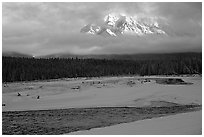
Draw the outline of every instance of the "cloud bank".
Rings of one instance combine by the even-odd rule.
[[[89,54],[117,54],[142,53],[175,52],[201,51],[202,47],[202,3],[140,3],[136,2],[132,3],[30,3],[3,3],[2,24],[3,31],[2,38],[2,51],[14,51],[35,55],[44,55],[56,53]],[[89,22],[99,24],[103,22],[103,18],[110,13],[121,13],[133,16],[141,16],[149,18],[155,18],[162,24],[163,28],[170,35],[166,36],[147,36],[143,37],[127,36],[112,38],[106,38],[98,36],[93,36],[82,34],[80,33],[80,29]]]

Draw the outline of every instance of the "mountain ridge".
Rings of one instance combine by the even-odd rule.
[[[13,51],[9,51],[7,52],[2,52],[2,56],[9,57],[24,57],[31,58],[34,56],[27,54]]]
[[[105,25],[99,25],[91,23],[87,25],[86,25],[82,28],[81,28],[80,32],[83,33],[95,35],[109,36],[113,36],[115,37],[117,36],[126,34],[131,35],[142,36],[150,34],[158,34],[167,35],[167,33],[163,30],[161,28],[159,24],[156,20],[146,21],[143,19],[138,19],[133,17],[120,14],[119,15],[109,14],[105,16],[103,24]]]
[[[111,59],[120,60],[147,60],[151,59],[152,60],[156,60],[162,58],[163,60],[168,59],[168,57],[184,56],[194,55],[197,56],[197,55],[202,56],[202,52],[187,52],[169,53],[144,53],[126,54],[90,54],[82,55],[76,54],[64,53],[48,54],[50,55],[35,56],[35,57],[31,55],[15,52],[8,52],[11,53],[15,53],[15,55],[13,54],[8,54],[7,52],[3,52],[2,55],[2,56],[9,57],[17,57],[34,58],[47,58],[45,59],[54,58],[70,58],[87,59],[104,59],[113,60]]]
[[[54,54],[43,56],[38,56],[35,58],[70,58],[87,59],[104,59],[113,60],[111,59],[120,60],[157,60],[162,58],[163,60],[167,59],[167,61],[169,57],[173,58],[179,56],[186,56],[193,55],[197,56],[198,55],[202,55],[202,53],[200,52],[181,52],[179,53],[149,53],[131,54],[101,54],[97,55],[93,54],[84,55],[68,54]]]

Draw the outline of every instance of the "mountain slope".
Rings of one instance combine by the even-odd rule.
[[[188,58],[186,57],[199,58],[197,57],[201,58],[202,57],[202,53],[190,52],[182,53],[165,53],[145,54],[109,54],[91,55],[78,55],[62,53],[63,54],[53,54],[45,56],[40,56],[36,58],[72,58],[87,59],[91,59],[89,58],[96,59],[104,59],[113,60],[111,59],[118,60],[170,60],[170,59],[172,60],[176,58]]]
[[[27,54],[16,52],[2,52],[2,56],[9,57],[23,57],[30,58],[34,56],[32,56]]]

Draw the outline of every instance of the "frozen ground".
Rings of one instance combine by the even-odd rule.
[[[61,80],[46,82],[31,82],[15,83],[3,84],[2,102],[6,105],[2,107],[2,111],[29,110],[49,109],[58,108],[71,108],[82,107],[111,106],[135,106],[139,107],[149,105],[151,101],[165,101],[177,103],[182,104],[188,104],[193,103],[202,104],[202,77],[182,77],[183,81],[194,83],[191,85],[170,85],[158,84],[153,80],[150,82],[141,83],[142,79],[139,77],[112,77],[110,78],[101,78],[87,79],[65,80]],[[22,96],[17,96],[19,92]],[[38,95],[40,98],[36,99]]]
[[[108,107],[117,107],[130,106],[134,107],[153,106],[165,106],[167,102],[182,104],[202,104],[202,77],[172,77],[175,78],[180,78],[187,82],[194,83],[192,84],[182,85],[178,84],[174,85],[163,84],[159,84],[155,82],[154,78],[162,78],[157,76],[153,76],[149,77],[115,77],[95,78],[89,79],[85,78],[79,79],[69,79],[49,81],[28,82],[8,83],[3,85],[2,103],[6,105],[1,107],[3,111],[32,110],[37,110],[67,108],[74,108],[101,107],[99,106]],[[186,113],[169,116],[162,118],[156,118],[149,120],[136,121],[136,122],[124,124],[120,124],[115,126],[97,129],[93,129],[89,131],[76,132],[76,134],[201,134],[202,124],[201,125],[202,118],[201,111]],[[150,82],[144,80],[150,78]],[[21,96],[17,96],[19,92]],[[163,78],[169,78],[168,76]],[[163,130],[160,130],[161,126]]]
[[[202,118],[202,113],[201,111],[197,111],[195,112],[183,113],[181,114],[173,115],[165,117],[161,117],[157,118],[142,120],[134,122],[122,124],[120,124],[113,126],[102,128],[97,128],[89,130],[70,133],[70,135],[201,135],[202,133],[202,123],[201,116]]]

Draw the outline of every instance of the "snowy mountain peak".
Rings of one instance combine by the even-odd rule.
[[[119,18],[117,16],[110,14],[109,13],[106,17],[105,15],[104,22],[111,26],[115,27],[115,24],[116,22]]]
[[[141,36],[149,34],[166,34],[166,32],[161,29],[158,22],[154,20],[150,19],[145,21],[144,19],[135,18],[130,16],[126,16],[125,14],[121,14],[117,15],[113,14],[108,14],[108,15],[104,17],[104,25],[102,26],[98,26],[94,24],[90,24],[85,26],[81,29],[81,32],[96,35],[103,35],[116,36],[120,35],[129,34],[134,35]]]

